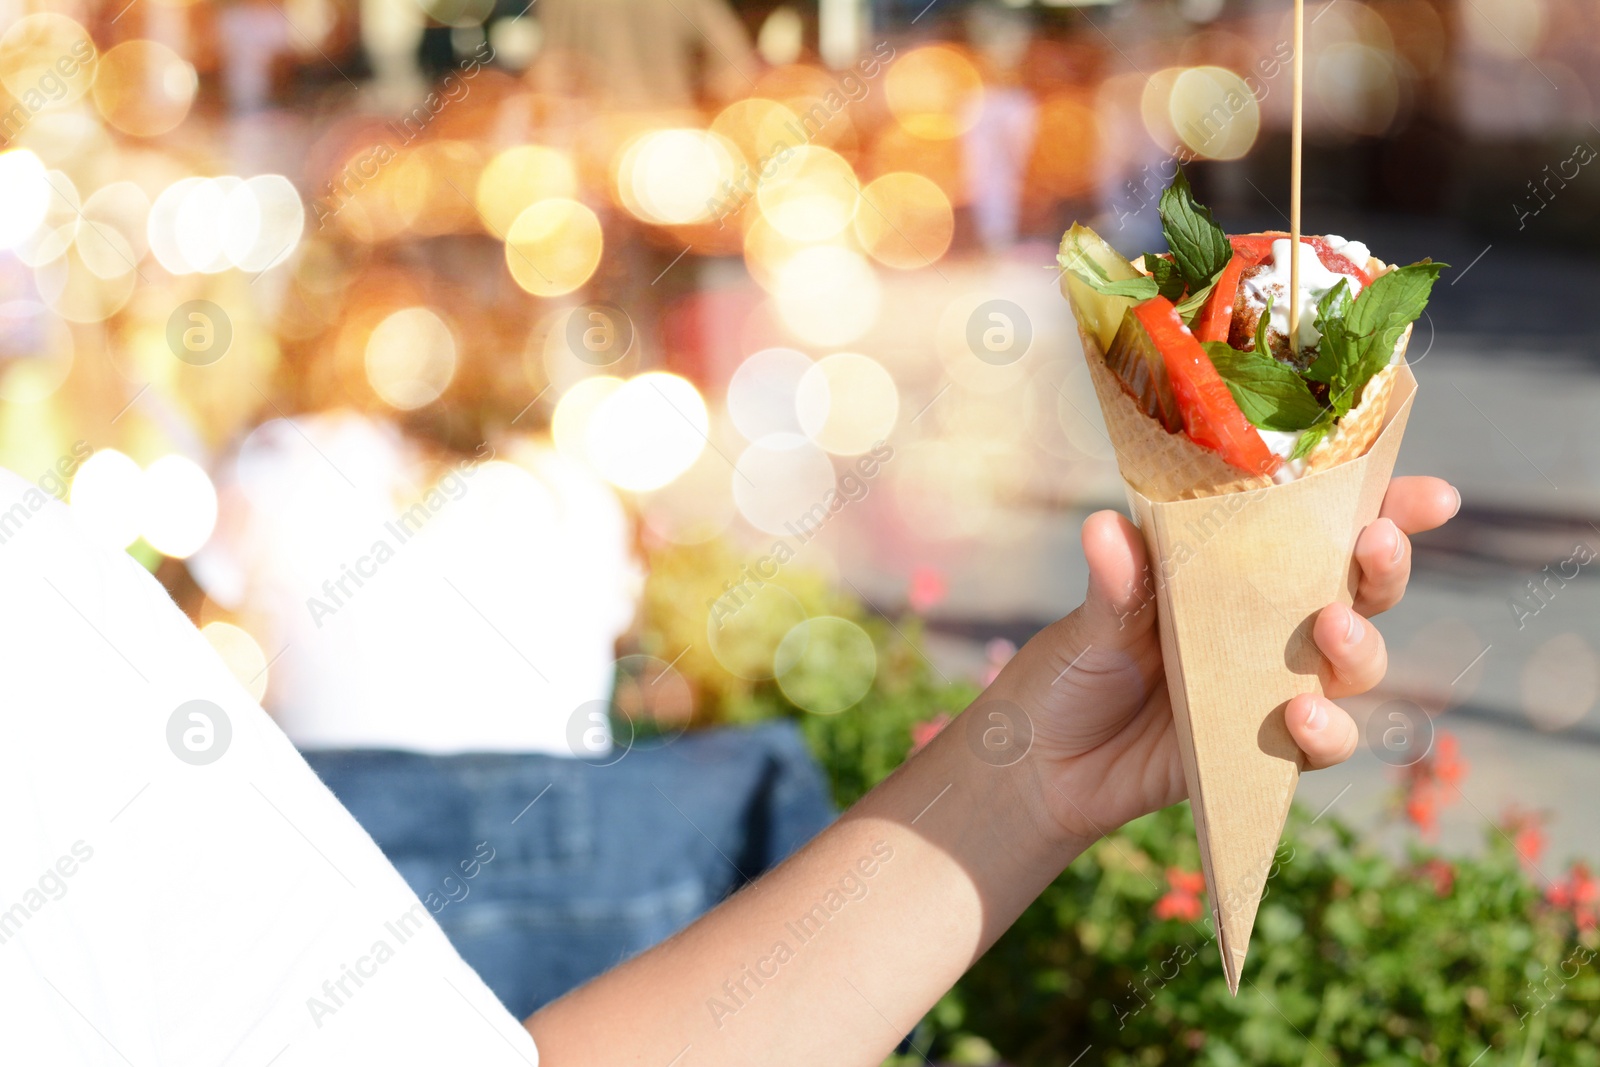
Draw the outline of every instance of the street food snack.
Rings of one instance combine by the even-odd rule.
[[[1417,386],[1404,359],[1411,330],[1443,265],[1426,261],[1398,268],[1375,259],[1362,244],[1332,236],[1301,239],[1296,337],[1289,337],[1289,236],[1272,232],[1229,237],[1194,199],[1181,172],[1159,203],[1169,251],[1129,261],[1085,226],[1072,226],[1061,243],[1062,290],[1075,312],[1088,369],[1151,565],[1143,604],[1157,611],[1164,666],[1223,967],[1231,989],[1238,991],[1258,903],[1272,873],[1302,758],[1283,721],[1284,707],[1297,694],[1320,691],[1326,663],[1310,635],[1316,614],[1331,603],[1352,604],[1359,569],[1352,563],[1356,537],[1378,514]]]

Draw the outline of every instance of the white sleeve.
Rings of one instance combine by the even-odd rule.
[[[96,543],[64,506],[7,472],[0,471],[0,769],[0,805],[8,824],[0,854],[0,1062],[188,1067],[444,1063],[537,1065],[532,1039],[456,954],[416,896],[149,575],[122,551]]]

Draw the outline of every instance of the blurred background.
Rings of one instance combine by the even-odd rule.
[[[1154,201],[1179,161],[1230,233],[1288,227],[1289,6],[1276,0],[1108,0],[1104,2],[601,0],[0,0],[0,463],[70,503],[156,573],[246,685],[310,747],[372,743],[373,733],[322,731],[333,677],[359,663],[377,685],[399,660],[460,680],[483,649],[508,647],[536,672],[571,646],[576,676],[538,699],[536,741],[469,730],[424,750],[529,749],[578,757],[727,722],[796,719],[843,802],[944,721],[1031,633],[1078,603],[1084,580],[1077,529],[1088,512],[1125,503],[1053,259],[1061,231],[1081,219],[1130,255],[1162,245]],[[1411,595],[1382,621],[1392,662],[1383,690],[1353,704],[1369,741],[1348,766],[1305,779],[1299,799],[1397,856],[1417,838],[1456,853],[1516,834],[1536,890],[1555,894],[1573,857],[1600,856],[1591,790],[1600,756],[1600,586],[1592,573],[1600,546],[1600,369],[1588,301],[1600,282],[1600,4],[1593,0],[1335,0],[1307,5],[1305,229],[1364,241],[1381,260],[1451,262],[1410,345],[1420,389],[1399,470],[1448,477],[1465,498],[1455,523],[1417,539]],[[532,559],[536,604],[490,577],[427,600],[396,593],[423,556]],[[326,638],[347,606],[387,625]],[[475,539],[496,522],[515,532],[486,547]],[[27,515],[0,516],[0,540]]]

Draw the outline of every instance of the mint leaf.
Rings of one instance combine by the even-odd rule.
[[[1323,418],[1327,412],[1315,399],[1302,378],[1291,368],[1264,354],[1237,350],[1222,342],[1207,342],[1203,347],[1233,396],[1240,409],[1253,426],[1269,430],[1291,432],[1307,429]]]
[[[1322,335],[1317,358],[1307,370],[1307,377],[1330,385],[1329,403],[1337,416],[1342,417],[1355,403],[1369,379],[1389,364],[1404,329],[1422,313],[1433,285],[1445,265],[1426,260],[1385,273],[1350,301],[1344,278],[1320,301],[1315,325]]]
[[[1306,458],[1322,441],[1331,429],[1335,415],[1330,411],[1319,422],[1308,428],[1297,442],[1289,457],[1290,460],[1298,460]]]
[[[1185,290],[1185,283],[1174,263],[1170,260],[1155,254],[1145,254],[1144,264],[1157,284],[1160,295],[1173,302],[1179,301]]]
[[[1274,299],[1273,293],[1268,292],[1266,299],[1265,306],[1257,321],[1254,337],[1254,351],[1264,356],[1270,356],[1270,350],[1267,340],[1267,329],[1270,324],[1271,315]]]
[[[1352,332],[1362,334],[1398,328],[1396,334],[1422,314],[1434,284],[1446,264],[1426,260],[1410,265],[1399,267],[1380,276],[1359,294],[1345,317]]]
[[[1175,264],[1189,291],[1194,293],[1211,284],[1226,266],[1233,253],[1231,244],[1225,232],[1215,221],[1210,210],[1196,203],[1186,176],[1179,167],[1173,182],[1161,195],[1158,205],[1164,235],[1172,252]]]
[[[1142,276],[1135,278],[1112,281],[1103,268],[1091,258],[1081,253],[1070,257],[1058,254],[1058,262],[1063,270],[1069,271],[1090,288],[1103,295],[1128,297],[1142,302],[1158,294],[1158,287],[1155,280]]]
[[[1350,379],[1358,389],[1392,359],[1396,345],[1407,326],[1422,314],[1433,286],[1445,265],[1426,260],[1419,263],[1397,268],[1381,276],[1358,295],[1345,318],[1349,330],[1363,338]]]
[[[1215,287],[1213,282],[1192,293],[1176,304],[1176,308],[1185,325],[1192,325],[1195,317],[1208,300]]]
[[[1348,310],[1350,298],[1347,278],[1341,277],[1334,287],[1327,291],[1317,305],[1314,322],[1320,334],[1320,322],[1344,318]]]

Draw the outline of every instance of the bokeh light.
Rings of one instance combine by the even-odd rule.
[[[1240,76],[1221,67],[1209,66],[1185,70],[1172,81],[1169,104],[1171,124],[1182,144],[1198,155],[1217,160],[1231,160],[1241,158],[1254,145],[1260,126],[1260,112],[1257,100]]]
[[[970,128],[976,119],[983,89],[981,77],[972,62],[959,50],[951,46],[939,44],[917,48],[898,58],[883,75],[888,106],[893,115],[908,132],[922,139],[954,139]]]
[[[893,172],[876,178],[861,190],[860,203],[855,213],[855,231],[863,247],[873,259],[892,268],[910,270],[930,266],[942,257],[950,245],[954,232],[954,213],[949,199],[935,182],[923,175],[907,172]]]
[[[575,200],[557,197],[541,201],[521,211],[505,235],[505,259],[513,278],[520,287],[532,295],[546,297],[563,295],[580,287],[591,277],[601,259],[603,238],[599,219],[591,209]]]
[[[477,180],[475,202],[479,216],[490,233],[499,236],[505,235],[522,212],[541,200],[556,198],[572,199],[578,192],[577,171],[570,153],[542,145],[530,144],[511,147],[498,154],[484,167]]]
[[[0,153],[0,203],[5,203],[5,210],[0,213],[0,248],[13,248],[32,234],[44,222],[52,195],[45,166],[34,152],[23,149],[13,149]]]
[[[822,715],[838,714],[857,704],[870,690],[877,671],[876,651],[870,636],[859,625],[839,617],[821,616],[802,621],[787,632],[777,648],[775,658],[778,685],[786,697],[797,706],[810,713]]]
[[[778,101],[756,96],[735,101],[722,110],[711,123],[710,131],[724,138],[742,154],[747,165],[759,175],[767,166],[780,166],[784,151],[801,143],[799,120],[793,111]]]
[[[147,543],[170,558],[186,558],[201,548],[210,537],[217,520],[218,502],[216,490],[204,469],[188,458],[174,454],[158,458],[142,473],[141,533]]]
[[[1171,105],[1174,84],[1184,72],[1184,68],[1168,67],[1155,72],[1145,80],[1139,102],[1140,114],[1146,131],[1155,144],[1164,150],[1172,151],[1181,144],[1179,133],[1174,126]]]
[[[786,443],[799,446],[805,439],[797,408],[797,399],[801,382],[814,365],[810,357],[796,350],[787,348],[772,348],[756,352],[742,362],[729,381],[725,406],[734,425],[748,441],[765,440],[769,447],[781,447]]]
[[[862,454],[889,437],[898,416],[899,404],[898,390],[892,377],[882,365],[865,355],[845,352],[831,355],[818,362],[805,373],[798,386],[796,405],[800,424],[807,436],[820,447],[836,455]]]
[[[819,146],[807,145],[790,150],[788,156],[775,164],[770,175],[759,183],[756,195],[763,217],[779,232],[794,240],[817,241],[832,237],[845,229],[856,214],[860,190],[857,178],[849,163],[836,152]]]
[[[776,674],[778,649],[789,632],[806,620],[806,613],[794,595],[776,583],[766,582],[725,594],[711,605],[707,617],[707,635],[709,646],[718,664],[735,677],[751,681],[771,680]]]
[[[1546,731],[1562,730],[1581,722],[1600,698],[1600,657],[1588,639],[1577,633],[1570,632],[1556,635],[1541,643],[1525,661],[1520,675],[1520,697],[1523,712],[1538,729]]]
[[[305,222],[305,209],[293,184],[281,175],[264,174],[246,180],[235,176],[179,179],[163,190],[149,209],[145,232],[150,249],[164,268],[172,274],[217,273],[232,267],[257,274],[284,262],[302,240]]]
[[[832,463],[825,452],[810,443],[797,445],[785,437],[777,440],[761,439],[749,445],[736,460],[731,482],[734,500],[741,516],[756,529],[775,535],[793,536],[797,530],[813,531],[829,518],[838,498],[836,476]]]
[[[167,45],[151,40],[130,40],[117,45],[101,56],[93,88],[95,105],[107,123],[124,133],[139,137],[153,137],[171,131],[187,116],[198,89],[198,78],[193,66]]]
[[[69,502],[79,523],[119,549],[130,545],[139,537],[142,517],[142,471],[135,461],[116,449],[100,449],[93,453],[76,472],[70,488]]]
[[[0,85],[27,108],[34,111],[70,105],[84,96],[94,79],[98,53],[87,30],[69,17],[55,12],[36,12],[17,19],[0,36]]]
[[[618,488],[643,493],[663,487],[690,467],[705,447],[709,428],[708,410],[695,387],[685,379],[669,373],[650,372],[629,380],[607,395],[593,410],[585,437],[585,453],[599,474]]]
[[[571,459],[592,466],[593,464],[588,452],[589,431],[595,413],[605,400],[622,387],[622,379],[607,375],[597,375],[577,381],[560,398],[551,419],[551,433],[558,450]]]
[[[146,224],[151,204],[143,190],[133,182],[124,180],[111,183],[95,191],[81,205],[73,242],[85,264],[98,278],[118,277],[143,258],[148,248]]]
[[[1374,136],[1386,132],[1395,121],[1400,104],[1400,85],[1394,63],[1389,54],[1370,45],[1352,42],[1329,45],[1313,61],[1309,88],[1326,113],[1338,126],[1349,133]]]
[[[625,151],[619,164],[618,191],[629,210],[645,221],[668,225],[686,224],[705,221],[721,213],[718,202],[724,195],[723,184],[736,178],[738,149],[719,135],[692,129],[669,129],[646,133]]]
[[[433,311],[424,307],[409,307],[390,314],[373,330],[365,348],[365,369],[368,382],[380,398],[399,410],[412,410],[430,403],[442,394],[454,376],[457,364],[456,340],[448,325]]]
[[[777,270],[776,295],[779,313],[784,325],[800,339],[819,346],[843,345],[855,341],[872,327],[880,310],[881,289],[876,275],[864,257],[850,249],[825,245],[800,250]]]

